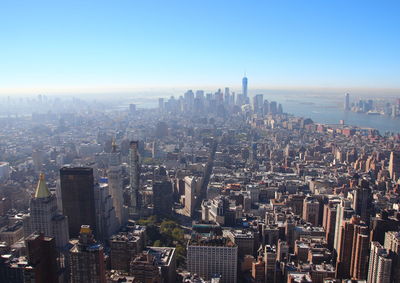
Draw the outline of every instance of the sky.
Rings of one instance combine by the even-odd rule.
[[[241,78],[245,72],[249,79],[249,88],[269,88],[276,87],[294,89],[307,87],[320,88],[400,89],[400,1],[336,0],[328,1],[298,0],[286,1],[216,0],[156,1],[112,0],[78,1],[70,0],[48,1],[0,0],[0,95],[98,91],[128,91],[134,89],[152,89],[218,86],[240,87]]]

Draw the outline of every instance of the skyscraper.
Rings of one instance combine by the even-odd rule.
[[[71,281],[72,283],[91,282],[106,283],[105,268],[105,260],[102,245],[96,242],[89,225],[82,225],[80,231],[79,240],[70,250],[70,263]]]
[[[26,229],[25,234],[29,235],[35,232],[43,233],[47,237],[51,237],[55,238],[55,244],[57,248],[61,249],[65,247],[69,241],[68,224],[67,218],[58,211],[57,206],[57,200],[55,194],[51,194],[46,184],[45,177],[42,172],[40,175],[38,184],[35,191],[35,194],[30,203],[30,214],[29,218],[25,219],[24,229]]]
[[[354,191],[354,195],[353,206],[355,213],[360,216],[362,220],[368,224],[370,220],[372,196],[371,189],[368,182],[364,180],[361,180],[365,182],[361,182],[361,187],[357,187]]]
[[[390,259],[388,254],[386,250],[379,242],[372,242],[371,244],[369,264],[367,283],[387,283],[391,282],[391,273],[392,259]]]
[[[395,181],[397,181],[400,177],[400,153],[395,151],[392,151],[390,155],[389,165],[389,169],[390,177]]]
[[[160,216],[167,216],[171,214],[173,206],[172,191],[172,185],[170,181],[168,180],[157,180],[153,182],[152,191],[153,189],[154,216],[155,215]]]
[[[88,167],[64,167],[60,169],[60,183],[62,199],[63,212],[68,218],[69,233],[71,238],[79,236],[81,225],[89,225],[95,229],[96,225],[95,206],[93,169]]]
[[[112,197],[113,201],[113,205],[115,209],[116,216],[118,220],[120,225],[124,224],[125,220],[123,210],[123,188],[122,171],[120,163],[120,154],[117,150],[116,144],[114,139],[113,141],[112,146],[112,151],[110,154],[108,173],[108,177],[109,191]]]
[[[333,249],[334,240],[335,232],[335,226],[337,209],[338,201],[336,200],[332,200],[328,202],[330,203],[324,205],[324,209],[323,218],[324,218],[323,222],[323,226],[326,232],[326,238],[325,236],[329,249]]]
[[[100,180],[100,183],[96,183],[94,187],[94,199],[95,205],[96,225],[96,229],[95,234],[97,239],[101,241],[105,241],[120,228],[113,205],[113,201],[111,196],[109,192],[109,188],[107,183],[101,182],[104,180]]]
[[[342,222],[347,219],[348,219],[354,214],[354,210],[351,207],[351,201],[347,199],[341,199],[339,204],[337,206],[336,216],[335,227],[334,232],[335,230],[334,243],[334,249],[337,253],[340,245],[340,237]]]
[[[248,99],[248,80],[246,76],[244,78],[243,76],[242,83],[242,93],[244,97],[245,102],[246,104],[246,99]]]
[[[360,217],[354,215],[350,221],[344,221],[340,229],[340,240],[338,252],[337,266],[336,273],[336,277],[344,279],[348,278],[352,278],[361,280],[366,279],[367,273],[367,269],[365,263],[368,259],[368,247],[369,241],[368,232],[368,228],[364,223],[360,221]]]
[[[347,93],[345,94],[344,105],[344,109],[345,111],[349,111],[350,109],[350,97],[349,93]]]
[[[135,219],[139,217],[140,207],[139,185],[140,169],[139,164],[138,145],[138,141],[131,141],[130,144],[129,158],[130,174],[130,181],[129,194],[130,198],[129,215],[130,218]]]
[[[258,94],[253,97],[253,109],[254,113],[262,115],[264,114],[263,111],[264,113],[263,107],[264,109],[264,103],[263,94]]]

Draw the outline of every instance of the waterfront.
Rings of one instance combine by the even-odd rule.
[[[338,124],[340,120],[344,120],[345,124],[362,127],[369,127],[377,129],[382,135],[386,132],[400,133],[400,121],[399,117],[395,118],[381,115],[369,115],[362,113],[357,113],[349,111],[344,111],[340,106],[333,102],[325,101],[320,101],[313,103],[305,100],[301,102],[289,100],[283,101],[282,102],[285,112],[298,116],[310,118],[316,123],[333,124]]]

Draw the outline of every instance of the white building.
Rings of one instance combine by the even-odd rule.
[[[106,240],[112,235],[119,229],[119,225],[113,205],[113,200],[109,192],[109,187],[107,183],[100,183],[94,186],[95,209],[96,211],[96,237],[99,239]]]
[[[206,280],[210,280],[216,274],[220,274],[222,283],[237,283],[237,270],[238,248],[231,240],[224,238],[208,238],[202,237],[202,238],[189,241],[187,248],[187,267],[189,272],[199,275]]]

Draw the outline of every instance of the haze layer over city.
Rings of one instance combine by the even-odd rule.
[[[0,6],[0,196],[0,282],[25,283],[96,283],[128,282],[143,283],[287,283],[400,282],[400,36],[400,1],[66,1],[1,1]]]

